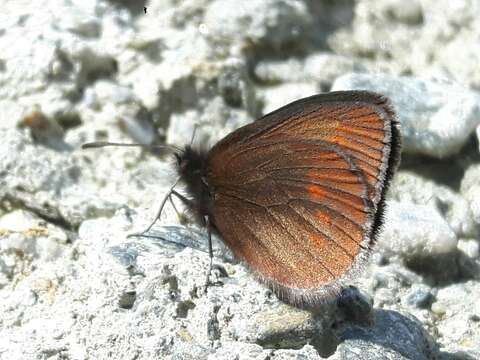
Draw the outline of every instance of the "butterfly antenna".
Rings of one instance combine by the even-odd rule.
[[[101,141],[97,142],[84,143],[81,147],[82,149],[99,148],[112,146],[121,147],[138,147],[150,149],[167,149],[173,152],[177,153],[182,151],[182,149],[176,146],[172,145],[152,145],[148,144],[128,143],[124,143],[106,142]]]
[[[191,139],[190,144],[190,146],[192,146],[196,133],[198,127],[198,123],[195,123],[194,126]]]

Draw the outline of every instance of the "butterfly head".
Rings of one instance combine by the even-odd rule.
[[[188,177],[195,176],[199,176],[203,173],[206,166],[206,154],[204,154],[200,151],[194,149],[190,146],[186,146],[181,152],[175,153],[176,163],[179,174],[184,179]]]
[[[185,184],[187,191],[191,196],[192,200],[196,207],[194,211],[201,217],[205,215],[209,215],[209,209],[212,201],[211,196],[211,190],[208,183],[207,168],[207,157],[208,152],[195,149],[188,145],[180,152],[175,153],[176,162],[178,174]]]

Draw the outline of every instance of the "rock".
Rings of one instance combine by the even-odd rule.
[[[480,287],[478,282],[468,281],[466,282],[447,286],[438,290],[437,299],[435,303],[436,307],[443,307],[443,314],[436,311],[437,317],[437,327],[439,334],[442,338],[442,350],[447,351],[452,354],[459,353],[471,358],[478,358],[480,355],[480,320],[480,306],[477,299],[480,292]]]
[[[430,288],[420,285],[413,285],[406,299],[407,304],[419,308],[429,308],[434,300],[434,296]]]
[[[39,258],[43,261],[51,261],[63,255],[68,239],[67,234],[60,228],[51,224],[47,223],[42,219],[28,212],[21,210],[16,210],[0,217],[0,231],[4,237],[0,243],[0,252],[5,253],[16,253],[22,256],[35,258]]]
[[[220,96],[212,99],[205,108],[204,111],[190,110],[183,113],[172,115],[169,128],[167,132],[167,143],[182,146],[189,145],[195,132],[193,140],[194,145],[204,146],[208,149],[235,129],[248,123],[254,120],[247,112],[241,109],[233,109],[226,106]]]
[[[272,359],[272,355],[274,354],[274,350],[268,349],[263,349],[260,345],[254,344],[248,344],[241,342],[226,342],[223,347],[216,350],[215,353],[209,355],[208,360],[228,360],[233,357],[239,358],[244,357],[247,359],[252,359],[265,360]],[[312,356],[311,359],[315,359],[320,358],[316,354],[317,358]],[[313,349],[314,354],[317,353]]]
[[[460,239],[458,243],[458,248],[467,256],[472,259],[476,259],[480,257],[480,246],[479,242],[475,239]]]
[[[74,228],[87,212],[95,212],[95,203],[101,203],[98,198],[98,192],[90,192],[90,200],[88,199],[89,193],[86,188],[80,189],[75,186],[81,176],[82,162],[77,158],[73,158],[66,154],[47,149],[40,151],[32,143],[26,134],[12,130],[7,130],[2,133],[8,139],[0,144],[0,166],[7,171],[1,174],[0,179],[2,186],[0,197],[3,201],[15,206],[19,205],[39,214],[44,218],[67,228]],[[61,191],[64,195],[60,202],[56,195]]]
[[[377,65],[377,70],[384,71],[398,75],[410,74],[420,77],[433,77],[458,81],[472,88],[479,88],[480,74],[476,61],[479,51],[478,35],[480,31],[475,15],[479,7],[478,0],[469,1],[464,0],[453,3],[447,0],[436,2],[432,0],[421,1],[415,0],[402,1],[394,0],[375,1],[363,0],[355,3],[353,16],[348,27],[342,28],[329,36],[328,43],[331,49],[345,56],[374,59]]]
[[[452,190],[451,187],[439,184],[411,171],[399,170],[393,180],[391,188],[389,192],[390,198],[402,202],[415,204],[429,206],[436,210],[447,222],[458,238],[463,237],[474,237],[477,233],[477,227],[475,223],[473,214],[467,201],[464,196]],[[439,177],[441,172],[446,171],[441,167],[436,175]]]
[[[298,360],[319,360],[323,358],[317,352],[313,346],[309,345],[305,345],[304,347],[298,350],[287,350],[281,349],[272,351],[272,355],[271,355],[270,359],[275,360],[291,360],[289,359]]]
[[[415,25],[423,23],[423,10],[420,2],[416,0],[408,0],[407,3],[397,0],[393,0],[389,1],[386,1],[383,6],[384,6],[385,16],[391,18],[392,20],[407,24]]]
[[[456,251],[457,241],[455,234],[448,224],[436,210],[432,207],[389,201],[387,207],[384,230],[379,241],[379,247],[388,254],[397,255],[407,261],[413,258],[434,258],[443,254],[448,254]]]
[[[418,320],[408,315],[399,313],[394,311],[378,310],[375,313],[375,325],[371,327],[354,327],[346,329],[340,336],[342,340],[335,353],[330,359],[429,359],[437,357],[438,350],[432,339],[422,327]]]
[[[342,315],[345,321],[360,325],[367,326],[373,324],[373,299],[367,295],[360,292],[357,288],[350,286],[343,289],[339,298],[337,301],[339,311]]]
[[[309,96],[314,95],[318,93],[317,86],[315,83],[310,82],[308,83],[291,83],[267,88],[263,92],[264,102],[265,102],[263,110],[264,114],[266,114],[277,109],[282,106],[299,99]]]
[[[371,265],[370,269],[358,279],[358,287],[364,289],[373,299],[374,308],[386,308],[401,311],[405,308],[402,304],[406,304],[407,298],[411,291],[412,287],[420,286],[424,286],[424,280],[423,276],[405,267],[403,263],[397,259],[393,258],[387,258],[388,264],[376,265]],[[409,308],[409,312],[423,321],[424,314]]]
[[[126,104],[138,101],[133,93],[131,88],[117,84],[109,80],[100,80],[96,81],[93,87],[87,89],[85,95],[88,106],[96,108],[110,104],[115,105]]]
[[[289,0],[273,1],[265,1],[253,0],[246,4],[240,5],[232,0],[214,0],[207,8],[204,19],[205,30],[214,42],[241,44],[247,40],[253,43],[253,46],[263,48],[267,47],[277,50],[287,46],[298,47],[304,41],[311,22],[307,9],[303,3]]]
[[[461,192],[464,197],[469,203],[469,208],[473,216],[471,217],[476,224],[480,224],[480,166],[476,164],[469,167],[465,173],[461,185]]]
[[[37,106],[24,116],[18,124],[18,128],[29,128],[31,136],[34,140],[36,142],[60,151],[69,149],[69,146],[63,141],[64,131],[58,122],[42,113],[41,109]]]
[[[335,55],[328,53],[316,53],[301,60],[297,59],[291,59],[284,61],[275,60],[275,61],[268,60],[262,61],[255,66],[255,76],[262,82],[268,84],[288,83],[288,85],[294,85],[290,83],[306,83],[315,82],[319,88],[325,91],[330,88],[335,79],[346,73],[355,72],[362,72],[366,71],[366,67],[361,63],[351,58]],[[307,97],[308,93],[302,96]]]
[[[480,95],[457,84],[442,83],[411,77],[397,77],[385,74],[372,75],[360,74],[348,74],[337,79],[331,90],[347,90],[362,89],[378,92],[391,98],[401,125],[401,130],[403,137],[404,151],[419,154],[423,154],[439,158],[443,158],[457,153],[480,123]]]
[[[287,306],[281,306],[255,314],[243,324],[237,321],[237,328],[232,328],[235,332],[234,337],[246,342],[254,342],[266,348],[279,348],[288,349],[293,348],[297,349],[302,347],[308,342],[315,343],[328,336],[333,337],[333,334],[327,334],[331,330],[323,328],[321,321],[316,320],[312,314],[306,311],[299,311]]]

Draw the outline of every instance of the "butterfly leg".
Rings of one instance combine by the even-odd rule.
[[[169,196],[169,200],[175,212],[180,223],[182,223],[183,219],[183,217],[178,210],[172,198],[172,196]],[[173,191],[172,194],[170,195],[173,195]]]
[[[188,207],[192,207],[194,206],[192,201],[181,194],[174,190],[172,190],[172,195],[174,195],[182,201]]]
[[[213,265],[213,251],[211,231],[211,226],[210,221],[208,216],[205,216],[204,218],[207,229],[208,235],[208,242],[209,262],[209,266],[207,274],[206,282],[205,287],[205,292],[207,292],[208,287],[210,284],[210,276],[212,271]]]
[[[136,237],[143,236],[150,231],[153,226],[160,217],[167,200],[169,199],[174,191],[174,189],[178,182],[180,178],[177,178],[177,179],[171,187],[163,199],[156,215],[152,223],[144,230],[138,233],[129,234],[126,238],[132,237]]]

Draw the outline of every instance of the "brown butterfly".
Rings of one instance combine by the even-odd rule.
[[[251,269],[261,282],[266,284],[283,300],[294,305],[312,307],[338,294],[343,282],[358,273],[378,235],[382,223],[385,194],[400,158],[401,140],[399,125],[389,101],[381,95],[365,91],[344,91],[316,95],[293,102],[233,132],[220,141],[207,152],[187,146],[182,149],[175,148],[179,177],[185,184],[190,197],[185,197],[175,190],[176,182],[167,194],[161,206],[158,217],[167,199],[173,195],[180,199],[191,209],[199,223],[218,235],[237,257]],[[111,143],[92,143],[83,147],[105,146]],[[209,245],[211,254],[211,240],[209,236]]]

